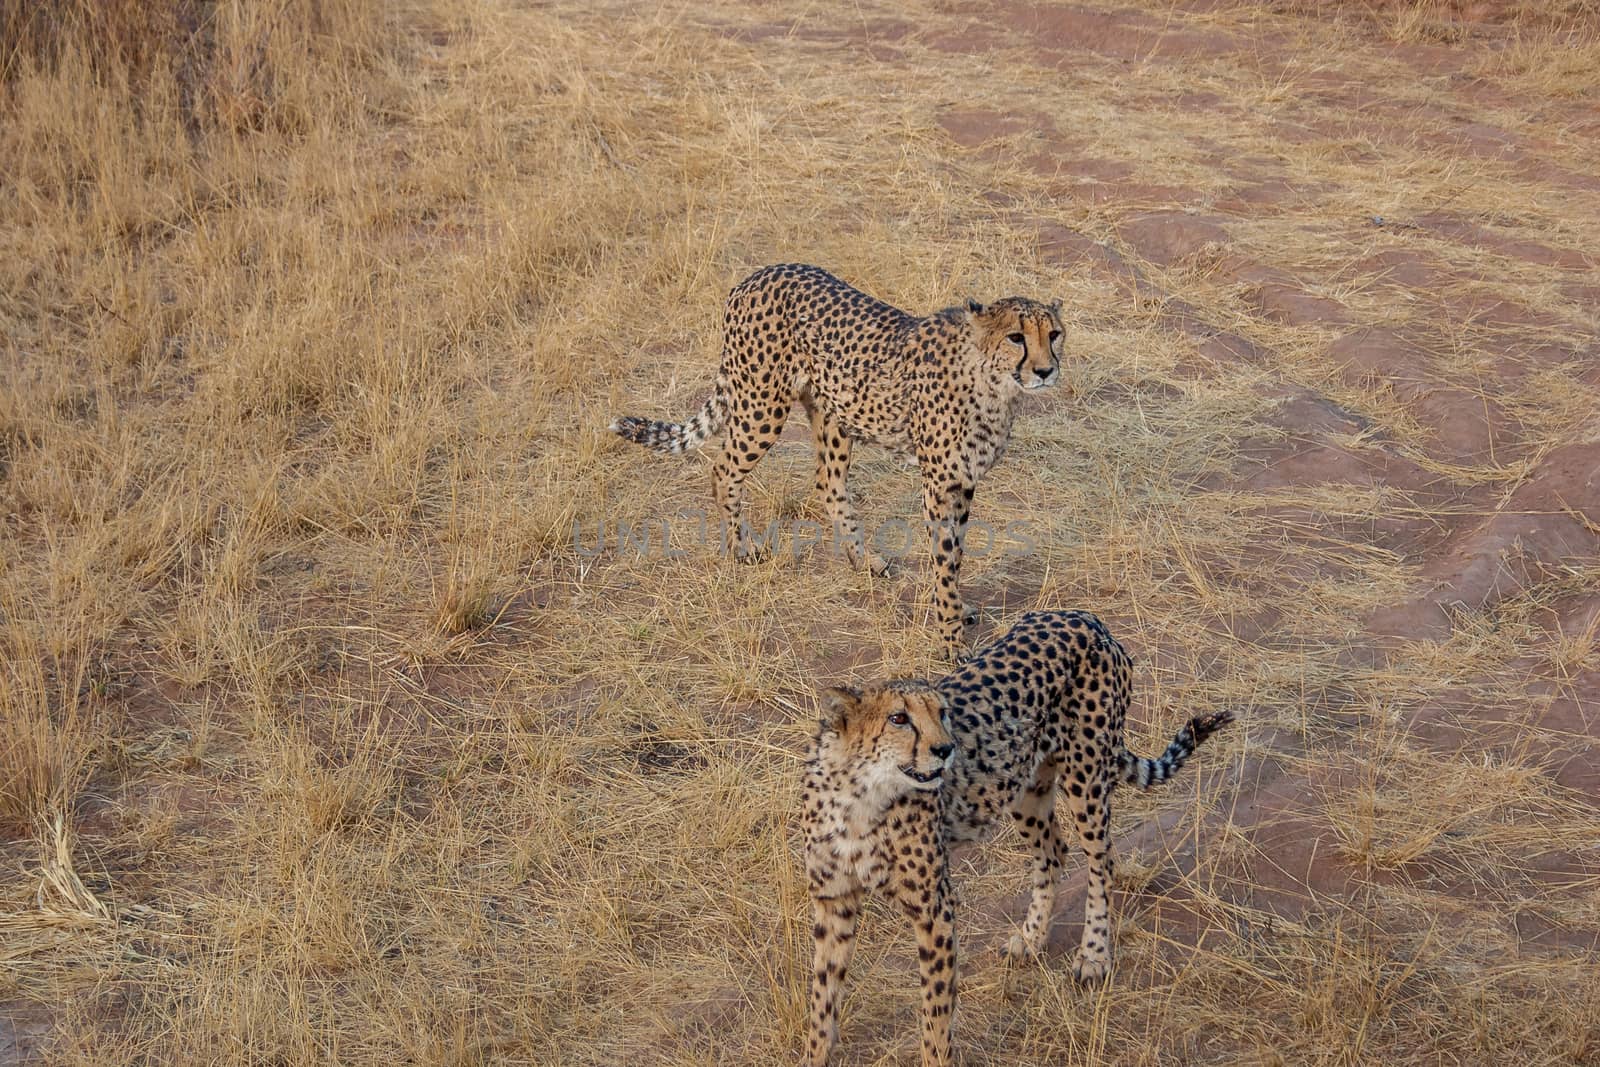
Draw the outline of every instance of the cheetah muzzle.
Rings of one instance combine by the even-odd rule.
[[[796,403],[809,414],[816,454],[813,494],[852,565],[886,575],[889,563],[869,548],[846,483],[854,442],[871,442],[913,455],[922,474],[924,515],[934,558],[933,602],[946,655],[958,659],[963,651],[963,604],[957,586],[975,483],[1001,460],[1008,445],[1016,405],[1023,394],[1050,386],[1061,378],[1061,306],[1013,296],[985,305],[973,301],[918,318],[867,295],[818,267],[790,264],[761,268],[738,284],[726,299],[721,367],[712,394],[697,413],[679,424],[622,415],[609,428],[626,439],[670,455],[696,449],[720,434],[723,449],[713,466],[714,495],[723,517],[727,551],[744,563],[771,558],[743,517],[743,483],[776,440]]]
[[[805,772],[802,820],[808,888],[813,901],[815,954],[808,1017],[807,1060],[815,1067],[826,1064],[837,1037],[838,1006],[855,942],[856,924],[868,893],[883,893],[912,917],[917,936],[921,994],[921,1046],[923,1067],[949,1064],[956,995],[956,937],[947,859],[951,844],[983,838],[998,820],[1014,822],[1032,852],[1032,894],[1027,913],[1008,950],[1015,957],[1036,957],[1045,945],[1067,846],[1058,829],[1057,801],[1062,799],[1088,863],[1085,921],[1072,972],[1081,982],[1099,981],[1109,974],[1112,959],[1108,899],[1111,875],[1110,796],[1119,783],[1147,789],[1172,777],[1205,739],[1234,719],[1227,711],[1196,717],[1185,723],[1159,758],[1136,757],[1123,744],[1123,726],[1131,695],[1131,658],[1098,618],[1082,611],[1025,614],[1010,631],[967,664],[935,684],[902,681],[824,694],[818,735]],[[880,773],[886,760],[904,772],[897,787]],[[948,758],[939,773],[927,773],[943,745]]]

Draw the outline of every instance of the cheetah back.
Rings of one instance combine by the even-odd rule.
[[[1113,784],[1117,755],[1123,748],[1123,726],[1131,696],[1131,659],[1097,616],[1084,612],[1039,612],[1027,614],[999,640],[937,686],[949,704],[952,727],[960,753],[946,782],[946,818],[953,840],[971,840],[981,836],[994,820],[1012,811],[1021,793],[1034,783],[1042,763],[1056,753],[1065,759],[1067,779],[1062,786],[1086,788],[1095,780]]]

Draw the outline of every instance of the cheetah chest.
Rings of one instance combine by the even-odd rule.
[[[1012,420],[1010,409],[997,402],[984,403],[980,401],[967,428],[961,454],[969,477],[974,481],[983,477],[1001,461],[1008,446]]]
[[[862,811],[859,802],[842,806],[836,799],[825,802],[807,833],[807,871],[813,894],[820,897],[836,897],[881,889],[895,877],[896,859],[911,843],[920,842],[931,849],[939,836],[937,795],[930,792],[901,795],[874,816]]]
[[[888,860],[875,839],[832,834],[812,842],[808,866],[808,874],[813,894],[825,898],[847,896],[864,890],[871,891],[879,889],[887,881],[890,868]]]

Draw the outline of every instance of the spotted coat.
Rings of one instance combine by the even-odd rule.
[[[1085,920],[1073,970],[1080,981],[1102,980],[1112,966],[1108,898],[1111,874],[1110,795],[1120,782],[1146,788],[1169,779],[1208,736],[1233,719],[1228,711],[1190,719],[1158,759],[1137,757],[1123,746],[1123,726],[1131,695],[1131,659],[1098,618],[1085,612],[1032,612],[970,662],[936,684],[900,680],[859,690],[831,689],[822,696],[823,717],[805,774],[802,816],[808,883],[813,904],[815,953],[808,1019],[808,1062],[825,1065],[836,1039],[838,1002],[854,944],[857,917],[868,893],[882,893],[909,914],[917,931],[922,989],[922,1062],[925,1067],[949,1063],[951,1023],[956,999],[956,943],[948,868],[949,846],[984,837],[998,821],[1016,823],[1032,854],[1032,893],[1027,915],[1007,948],[1011,956],[1034,956],[1046,940],[1065,849],[1057,823],[1056,798],[1062,796],[1089,864]]]
[[[957,588],[965,534],[976,482],[1003,458],[1018,398],[1059,378],[1061,307],[1012,296],[986,306],[973,302],[918,318],[871,297],[817,267],[789,264],[763,268],[742,281],[726,300],[722,365],[712,394],[697,414],[678,424],[624,415],[610,425],[619,436],[667,454],[697,448],[720,433],[723,449],[713,468],[714,493],[734,556],[746,562],[764,557],[742,514],[743,482],[780,434],[791,408],[798,403],[808,412],[817,456],[813,492],[852,564],[884,574],[888,563],[868,548],[846,484],[853,442],[868,441],[913,455],[923,482],[923,518],[931,537],[935,566],[934,607],[947,654],[959,658],[967,614]]]

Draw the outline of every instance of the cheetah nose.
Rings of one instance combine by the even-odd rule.
[[[930,750],[935,757],[942,759],[948,758],[954,749],[953,743],[944,743],[930,746]]]
[[[1034,372],[1037,379],[1042,383],[1048,382],[1056,373],[1056,368],[1053,366],[1042,369],[1036,368]]]

